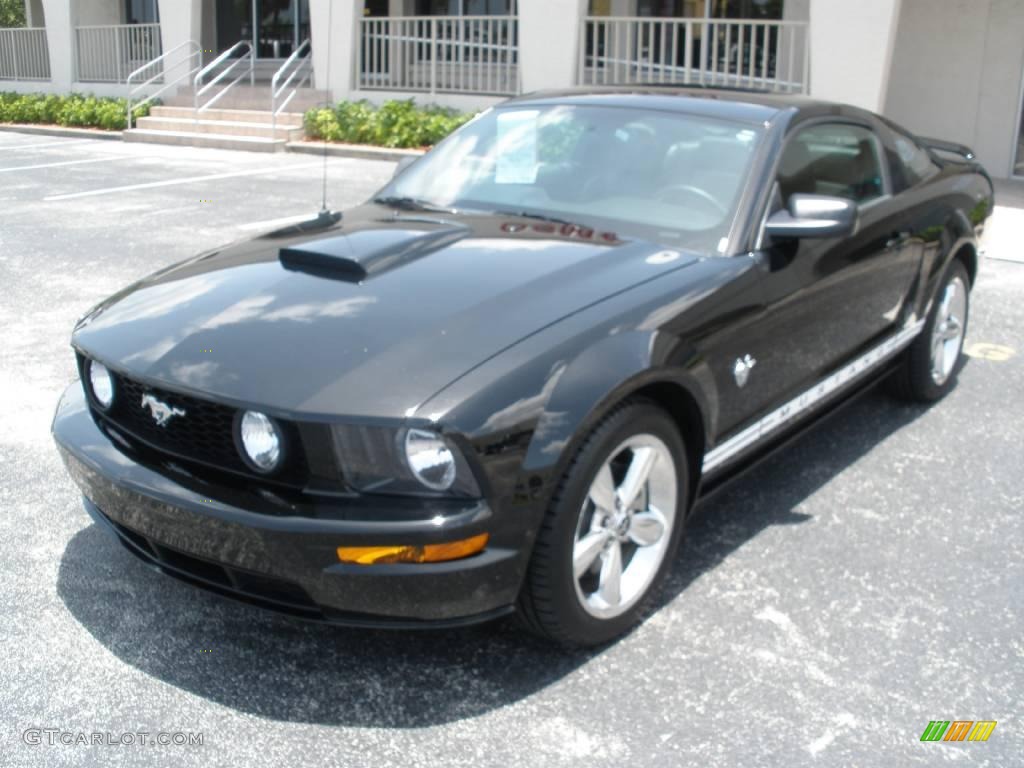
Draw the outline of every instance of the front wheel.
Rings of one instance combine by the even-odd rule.
[[[601,644],[628,630],[638,619],[645,603],[665,575],[682,533],[689,485],[685,446],[669,415],[651,403],[640,401],[624,404],[604,419],[584,441],[566,472],[540,529],[519,603],[520,617],[528,629],[565,645],[583,646]]]
[[[969,278],[963,263],[954,259],[946,269],[923,331],[906,351],[903,363],[893,380],[897,393],[907,399],[923,402],[932,402],[941,398],[953,388],[959,371],[969,312]]]

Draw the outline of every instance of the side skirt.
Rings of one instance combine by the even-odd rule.
[[[720,468],[759,445],[784,434],[789,428],[841,390],[852,389],[855,384],[869,380],[868,374],[880,370],[919,335],[925,324],[925,320],[918,320],[892,335],[806,390],[726,440],[705,455],[702,470],[702,476],[711,476]]]
[[[897,362],[891,362],[873,375],[866,378],[838,397],[831,407],[821,408],[777,435],[764,441],[724,468],[701,480],[693,506],[694,510],[702,504],[747,475],[752,470],[768,459],[804,437],[810,432],[821,427],[867,394],[875,390],[897,367]]]

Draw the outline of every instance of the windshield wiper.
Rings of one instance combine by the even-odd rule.
[[[456,213],[454,209],[442,207],[424,200],[403,196],[385,196],[372,199],[374,203],[388,206],[401,210],[452,213]]]
[[[510,216],[538,220],[558,224],[574,226],[580,226],[579,223],[556,217],[527,211],[505,210],[496,210],[492,212],[497,215]]]

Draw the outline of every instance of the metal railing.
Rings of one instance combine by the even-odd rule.
[[[126,82],[129,89],[127,100],[127,129],[132,129],[133,110],[154,100],[168,90],[185,80],[190,79],[202,69],[202,49],[197,41],[186,41],[137,69],[129,75]],[[162,87],[135,101],[143,92],[157,83],[163,83]],[[185,66],[185,70],[174,77],[173,71]],[[148,80],[140,80],[148,74]],[[140,81],[133,87],[135,80]]]
[[[247,41],[241,41],[223,53],[203,68],[195,75],[193,84],[194,92],[194,108],[197,119],[200,113],[210,108],[226,94],[243,78],[248,75],[251,86],[255,81],[255,59],[252,44]],[[216,86],[238,68],[242,70],[234,79],[203,103],[203,98]],[[216,72],[207,84],[203,85],[204,78]],[[222,67],[229,59],[233,59],[230,64]]]
[[[46,30],[42,28],[2,28],[0,32],[0,80],[50,80],[51,76]]]
[[[514,16],[428,16],[416,17],[365,18],[361,23],[358,84],[360,89],[462,93],[489,95],[511,95],[519,92],[518,35],[518,19]]]
[[[102,82],[125,83],[129,74],[160,56],[162,49],[160,24],[130,24],[124,25],[80,26],[75,29],[76,80],[80,82]]]
[[[607,84],[670,83],[753,88],[785,92],[808,92],[809,52],[807,22],[693,18],[586,17],[582,23],[580,53],[577,77],[578,84]]]
[[[271,86],[272,131],[276,131],[277,116],[284,111],[301,88],[312,79],[313,71],[312,54],[310,40],[305,40],[289,57],[273,76]]]

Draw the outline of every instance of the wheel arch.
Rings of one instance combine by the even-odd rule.
[[[706,434],[703,414],[697,400],[688,389],[677,381],[662,380],[646,384],[633,391],[627,398],[644,398],[652,401],[669,414],[683,439],[687,452],[686,458],[689,471],[689,488],[688,509],[692,509],[700,483],[701,472],[706,446]]]
[[[682,436],[687,452],[686,460],[690,482],[688,510],[696,498],[709,428],[712,401],[695,365],[687,364],[697,357],[681,343],[659,363],[651,359],[650,350],[664,346],[656,342],[657,334],[635,332],[610,337],[605,344],[597,345],[572,363],[547,402],[524,459],[523,469],[528,472],[547,468],[555,479],[562,476],[584,440],[605,417],[623,403],[633,399],[646,399],[665,410]],[[558,446],[557,457],[552,461],[553,446]]]
[[[978,268],[978,253],[975,244],[969,240],[963,240],[955,245],[950,261],[956,260],[961,262],[964,266],[967,272],[970,284],[972,288],[976,279]]]

